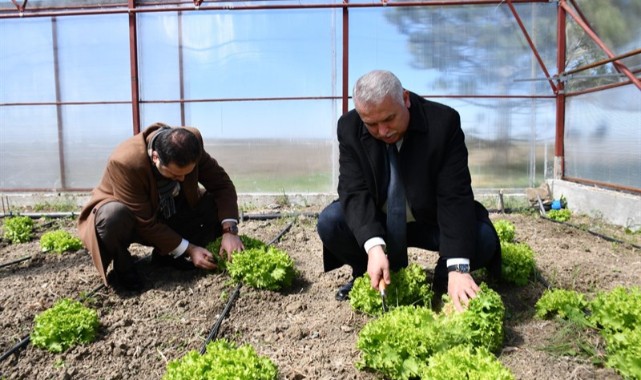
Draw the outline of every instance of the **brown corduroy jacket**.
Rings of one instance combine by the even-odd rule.
[[[126,205],[136,216],[135,232],[142,240],[159,249],[161,254],[168,254],[180,244],[182,237],[158,218],[159,198],[156,180],[153,173],[151,159],[147,151],[147,144],[159,129],[165,125],[161,123],[156,123],[134,136],[121,143],[110,156],[100,184],[92,191],[92,197],[81,212],[78,222],[79,236],[88,250],[99,273],[106,285],[106,268],[103,268],[95,225],[95,213],[103,205],[112,201],[119,201]],[[202,135],[196,128],[184,127],[195,134],[203,147],[202,154],[194,170],[186,176],[181,186],[187,201],[192,207],[196,205],[203,193],[199,184],[214,197],[218,211],[218,219],[239,218],[236,189],[229,176],[213,157],[204,151]]]

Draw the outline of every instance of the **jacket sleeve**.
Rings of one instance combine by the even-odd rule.
[[[369,239],[376,236],[385,237],[385,229],[381,223],[382,211],[377,207],[374,195],[375,189],[375,179],[366,154],[360,145],[359,130],[355,115],[349,114],[339,120],[337,133],[339,144],[339,179],[338,190],[339,198],[346,220],[360,247]]]
[[[436,191],[438,223],[440,231],[440,245],[439,249],[441,257],[471,258],[476,245],[476,237],[477,233],[474,198],[471,186],[471,178],[468,165],[468,154],[458,112],[452,110],[447,116],[445,123],[448,132],[445,136],[443,155],[440,168],[437,175],[437,187]]]

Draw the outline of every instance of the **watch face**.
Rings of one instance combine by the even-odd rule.
[[[223,233],[227,233],[236,234],[237,236],[238,232],[238,226],[235,224],[232,225],[223,229]]]

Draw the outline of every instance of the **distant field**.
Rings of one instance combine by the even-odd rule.
[[[336,191],[333,182],[333,141],[321,140],[296,141],[290,140],[238,140],[240,141],[206,142],[206,150],[215,157],[230,175],[236,185],[238,192],[269,192],[273,193],[292,192],[327,192]]]
[[[239,193],[330,193],[336,191],[338,175],[338,148],[335,140],[243,140],[205,141],[206,149],[229,173]],[[536,145],[533,153],[528,142],[513,142],[509,144],[496,144],[480,141],[468,141],[469,165],[472,177],[472,184],[475,189],[498,188],[517,188],[538,187],[543,180],[551,177],[554,154],[552,145],[542,145]],[[56,143],[38,147],[38,154],[32,154],[32,146],[16,146],[9,150],[3,151],[0,157],[0,188],[11,189],[29,189],[62,190],[61,174]],[[91,144],[69,145],[64,155],[65,163],[66,188],[81,189],[92,189],[98,182],[103,172],[107,158],[113,148],[114,142],[96,141]],[[569,163],[571,168],[580,165],[588,166],[583,172],[594,172],[594,180],[606,175],[612,177],[606,179],[614,183],[622,179],[638,178],[638,162],[627,162],[621,159],[615,163],[603,156],[600,161]],[[537,164],[531,167],[531,156]]]

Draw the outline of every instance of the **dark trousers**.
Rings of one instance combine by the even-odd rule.
[[[324,270],[329,271],[348,264],[351,268],[353,276],[358,277],[366,273],[368,256],[363,246],[359,245],[347,224],[340,202],[335,201],[322,211],[318,219],[317,230],[323,245]],[[497,234],[485,209],[477,205],[477,223],[478,229],[476,245],[476,249],[470,260],[471,270],[487,267],[495,278],[500,276],[500,246]],[[417,222],[409,222],[407,226],[407,242],[408,246],[434,251],[439,251],[439,227]],[[446,258],[440,257],[435,270],[435,279],[447,279]],[[395,271],[408,265],[407,255],[403,257],[389,257],[390,263],[390,269]]]
[[[133,267],[133,260],[128,249],[131,243],[137,243],[152,246],[149,242],[145,242],[135,232],[136,218],[126,205],[117,201],[112,201],[101,206],[97,211],[95,221],[97,236],[99,240],[102,264],[105,270],[113,260],[115,272],[123,272],[129,270]],[[213,197],[206,192],[194,209],[190,208],[182,199],[177,199],[176,207],[177,213],[167,220],[162,221],[187,240],[196,245],[205,246],[222,235],[222,228],[217,218],[217,208]]]

